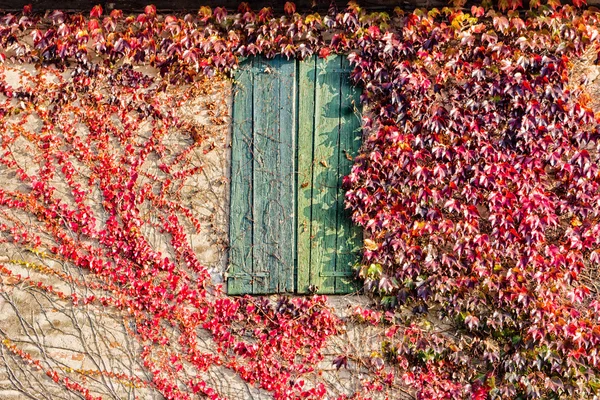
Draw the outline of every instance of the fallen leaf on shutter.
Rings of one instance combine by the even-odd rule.
[[[328,165],[326,161],[322,160],[321,162],[320,160],[320,164],[324,166],[326,169],[328,166]]]

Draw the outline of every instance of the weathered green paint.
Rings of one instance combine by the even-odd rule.
[[[299,90],[298,115],[298,151],[297,155],[298,171],[297,180],[298,184],[297,207],[297,263],[298,267],[297,272],[298,277],[297,290],[301,293],[307,293],[311,284],[311,237],[312,203],[313,157],[313,148],[315,113],[316,63],[313,57],[299,62],[299,73],[298,84]]]
[[[253,209],[253,186],[247,183],[252,182],[254,141],[253,132],[253,75],[251,71],[253,62],[250,58],[241,63],[236,79],[232,112],[233,125],[232,132],[231,183],[230,210],[230,229],[229,276],[227,284],[227,289],[229,294],[253,293],[253,245],[252,228],[254,220]]]
[[[354,111],[359,105],[357,94],[348,81],[349,64],[345,57],[337,56],[324,59],[312,58],[301,63],[307,73],[301,75],[300,87],[298,164],[299,168],[298,209],[298,275],[308,277],[299,281],[298,292],[306,293],[309,286],[317,287],[319,293],[347,293],[355,290],[352,277],[352,267],[356,259],[355,251],[359,244],[359,230],[352,226],[349,216],[344,210],[344,196],[341,188],[343,176],[349,173],[353,158],[360,145],[360,120]],[[315,91],[313,97],[308,96],[311,90]],[[302,107],[305,100],[308,104]]]
[[[326,59],[318,58],[316,63],[317,77],[315,96],[315,119],[314,134],[312,196],[311,243],[311,283],[319,288],[320,293],[333,293],[335,289],[335,278],[326,275],[335,271],[337,258],[336,251],[337,233],[336,229],[338,184],[339,121],[340,102],[340,74],[331,71],[340,68],[341,57],[330,57]]]
[[[353,87],[350,83],[346,72],[342,72],[340,87],[341,96],[340,119],[340,148],[338,166],[338,193],[337,216],[337,253],[336,272],[341,274],[335,281],[335,293],[348,293],[357,289],[354,278],[350,277],[342,274],[350,274],[358,258],[358,252],[362,243],[360,228],[351,222],[349,211],[345,210],[343,190],[341,190],[342,178],[350,173],[354,158],[358,153],[362,142],[361,121],[357,111],[360,104],[360,91]],[[347,71],[351,70],[348,59],[342,56],[342,71]]]
[[[253,180],[249,182],[253,189],[253,203],[255,219],[253,224],[254,270],[255,277],[253,287],[253,293],[270,293],[276,291],[276,280],[279,274],[277,262],[274,257],[277,253],[277,244],[279,237],[276,205],[279,195],[276,154],[278,137],[279,117],[277,106],[279,99],[279,82],[273,75],[256,71],[254,75],[254,84],[253,113],[254,127],[253,132],[255,145],[253,153],[254,159]],[[276,68],[278,64],[277,60],[264,60],[254,59],[256,70],[257,62],[261,61],[265,63],[264,68]]]
[[[343,210],[342,177],[349,173],[352,159],[360,145],[360,120],[354,112],[359,103],[356,92],[348,82],[347,74],[349,67],[345,57],[336,56],[323,59],[313,57],[303,61],[269,60],[254,58],[243,65],[237,79],[233,111],[231,230],[230,276],[227,289],[230,294],[287,292],[308,293],[312,285],[321,293],[346,293],[355,289],[351,277],[359,233]],[[241,90],[244,85],[251,87],[250,97]],[[251,171],[239,171],[242,166],[251,164]],[[253,146],[243,146],[248,137]],[[243,179],[247,179],[245,188],[241,188]],[[250,125],[245,115],[252,115]]]
[[[294,292],[295,288],[296,246],[296,190],[297,186],[296,179],[296,141],[297,127],[296,123],[297,97],[297,64],[295,60],[282,62],[279,71],[280,75],[279,110],[279,130],[280,134],[279,149],[280,160],[278,160],[278,166],[282,182],[279,202],[282,206],[282,219],[280,227],[280,238],[279,242],[281,259],[278,282],[278,292]]]
[[[295,62],[278,59],[268,60],[254,58],[244,61],[236,78],[233,107],[233,121],[230,238],[231,244],[228,289],[229,294],[294,292],[295,244],[294,232],[295,188],[295,139],[296,133],[294,121],[295,107]]]

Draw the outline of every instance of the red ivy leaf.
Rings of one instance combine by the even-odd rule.
[[[101,5],[95,5],[90,12],[90,16],[93,18],[99,18],[103,13],[103,9]]]
[[[561,1],[559,0],[548,0],[548,3],[547,3],[551,8],[555,10],[561,5]]]
[[[522,1],[523,0],[509,0],[511,10],[515,10],[522,7],[523,6]]]
[[[123,15],[123,14],[122,10],[118,10],[116,9],[112,11],[111,10],[110,17],[114,19],[118,19],[122,17]]]
[[[484,16],[485,15],[485,11],[483,7],[473,6],[472,6],[471,10],[471,14],[476,17],[479,18]]]
[[[144,13],[148,16],[152,17],[156,15],[156,7],[153,5],[147,5],[144,10]]]
[[[250,5],[246,2],[243,2],[239,4],[238,8],[238,12],[242,14],[243,14],[247,13],[251,11],[251,9]]]
[[[343,366],[344,368],[348,368],[347,367],[348,360],[346,355],[339,355],[334,359],[332,363],[336,368],[338,370]]]
[[[284,11],[287,15],[291,15],[295,13],[296,11],[296,5],[292,2],[286,2],[284,6]]]
[[[213,15],[218,23],[221,23],[227,15],[227,10],[223,7],[216,7],[214,10]]]
[[[332,50],[328,47],[322,47],[319,51],[318,56],[321,58],[326,58],[330,55],[331,51]]]

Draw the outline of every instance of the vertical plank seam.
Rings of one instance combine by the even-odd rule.
[[[290,97],[292,103],[290,112],[292,121],[291,137],[292,143],[291,147],[292,151],[292,155],[291,159],[292,165],[292,176],[294,180],[292,187],[293,192],[292,195],[292,237],[293,256],[292,265],[292,286],[288,289],[293,293],[295,292],[296,280],[294,277],[294,267],[297,257],[297,238],[296,240],[297,232],[297,206],[296,202],[298,186],[296,181],[297,179],[296,144],[296,127],[298,124],[297,118],[296,101],[298,89],[298,85],[296,83],[296,77],[298,74],[298,61],[294,59],[291,70],[292,76],[289,80],[293,91]]]
[[[283,143],[282,130],[282,95],[281,97],[284,63],[283,57],[279,56],[280,58],[273,58],[273,69],[278,72],[274,83],[277,87],[277,105],[278,109],[277,114],[278,115],[276,123],[278,145],[275,157],[277,170],[276,173],[282,181],[277,183],[278,188],[277,199],[278,204],[283,210],[283,181],[284,177],[282,176],[283,170],[282,162],[286,162],[282,158],[282,148]],[[275,287],[273,288],[277,293],[281,293],[281,270],[283,266],[282,251],[282,242],[283,238],[281,236],[283,224],[278,227],[279,233],[279,237],[276,241],[276,253],[273,259],[275,267],[273,272],[276,274],[275,281]],[[270,210],[274,210],[276,207],[270,207]]]
[[[336,168],[337,168],[336,179],[335,203],[336,209],[335,244],[334,252],[334,271],[339,272],[338,264],[339,258],[338,250],[339,248],[339,239],[340,217],[339,201],[341,186],[338,187],[340,175],[340,156],[343,150],[341,147],[342,141],[341,135],[342,113],[342,105],[344,100],[343,95],[343,57],[338,54],[340,71],[339,78],[339,93],[340,99],[338,111],[337,145],[338,149],[338,156]],[[342,279],[336,276],[334,279],[334,293],[337,293],[338,281]]]
[[[293,280],[292,289],[293,293],[298,293],[299,287],[298,288],[299,274],[298,247],[299,227],[298,223],[299,219],[299,183],[299,107],[299,93],[300,85],[299,81],[300,77],[300,61],[296,59],[294,63],[294,77],[293,81],[294,87],[293,120],[294,124],[294,144],[293,148],[294,154],[293,161],[294,159],[294,200],[293,209],[294,213],[293,222],[293,252],[294,256],[293,267]]]
[[[245,126],[249,121],[252,126],[252,115],[248,115],[246,108],[248,96],[252,97],[252,81],[243,77],[248,73],[252,76],[251,72],[245,67],[238,76],[240,78],[234,87],[232,105],[232,119],[233,123],[231,129],[232,137],[230,174],[232,183],[229,189],[230,199],[238,198],[238,193],[233,182],[239,179],[240,168],[246,168],[246,164],[241,163],[246,161],[247,154],[251,155],[252,137],[246,139],[247,130],[236,129],[236,126]],[[247,283],[250,283],[248,277],[252,276],[252,237],[250,237],[250,244],[248,248],[245,239],[237,241],[241,237],[230,234],[228,271],[234,276],[226,279],[227,291],[235,294],[248,293]],[[252,226],[252,207],[251,203],[246,202],[242,210],[235,211],[233,207],[239,202],[230,201],[230,232],[239,231],[237,227],[232,229],[232,217],[235,217],[235,223],[239,222],[243,228],[248,222]],[[237,259],[231,257],[231,251],[236,248]],[[248,192],[252,192],[252,187],[248,185]],[[239,83],[247,80],[245,85]],[[237,221],[238,215],[242,220]],[[235,155],[244,154],[244,157]],[[250,127],[250,135],[252,132],[252,127]],[[252,163],[250,159],[250,169]],[[249,291],[252,292],[252,286]],[[249,182],[241,182],[245,184]]]
[[[255,131],[255,120],[254,116],[255,110],[255,63],[255,58],[252,58],[251,63],[250,75],[251,81],[251,150],[252,163],[250,163],[252,180],[250,184],[251,193],[249,193],[249,197],[251,217],[251,227],[250,231],[251,241],[250,239],[251,247],[250,251],[251,263],[251,276],[252,294],[256,293],[255,285],[256,285],[254,274],[255,274],[255,256],[254,251],[255,243],[254,226],[256,222],[255,213],[255,203],[254,199],[255,191],[255,170],[256,150],[255,146],[256,142]]]
[[[311,284],[310,255],[311,208],[313,141],[314,109],[314,86],[312,91],[310,85],[314,84],[315,60],[312,56],[298,63],[298,74],[296,79],[298,83],[297,104],[298,113],[297,118],[297,181],[300,186],[296,186],[297,194],[296,222],[297,248],[297,290],[301,293],[307,293],[307,288]],[[307,186],[302,186],[305,182]]]
[[[234,213],[232,211],[234,192],[233,186],[234,174],[233,167],[234,169],[234,153],[233,153],[235,137],[235,106],[236,92],[237,88],[234,80],[234,85],[232,93],[233,95],[231,110],[232,114],[231,139],[230,160],[231,158],[230,169],[230,180],[229,195],[230,199],[229,216],[229,250],[227,258],[227,262],[228,266],[227,271],[229,273],[233,272],[231,260],[232,246],[232,234],[231,236],[232,229],[231,225],[232,217],[231,217]],[[228,277],[226,280],[226,288],[228,294],[230,291],[230,281],[234,281]]]
[[[309,230],[309,252],[308,263],[309,283],[309,287],[316,284],[313,280],[313,270],[312,253],[313,243],[312,230],[313,226],[314,186],[315,186],[314,177],[315,149],[317,122],[317,94],[318,60],[316,55],[313,55],[314,62],[313,83],[313,120],[311,136],[312,135],[311,147],[312,145],[311,154],[311,175],[310,209]]]

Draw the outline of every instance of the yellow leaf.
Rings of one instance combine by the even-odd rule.
[[[378,246],[377,243],[370,239],[365,239],[364,241],[364,245],[367,250],[371,250],[372,251],[377,250]]]

